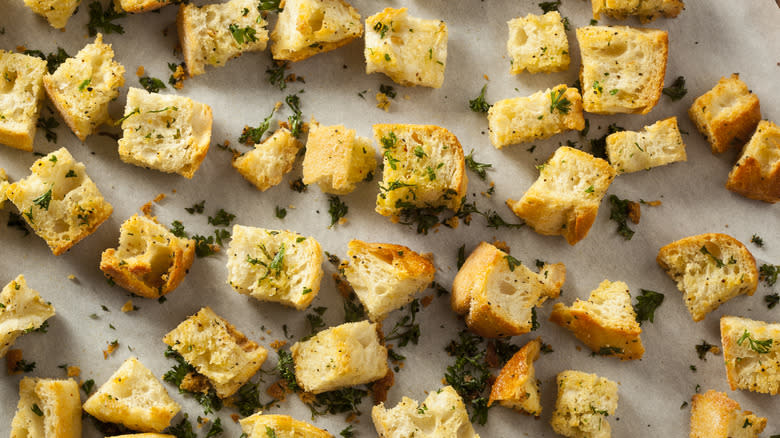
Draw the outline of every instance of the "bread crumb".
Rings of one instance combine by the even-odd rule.
[[[118,348],[119,344],[119,342],[115,340],[115,341],[109,343],[106,350],[103,350],[104,360],[107,360],[108,356],[109,356]]]
[[[448,219],[445,221],[445,225],[453,229],[456,229],[459,225],[459,218],[456,216],[452,216],[452,217]]]
[[[511,249],[508,244],[504,241],[495,240],[492,244],[494,246],[502,251],[508,253],[506,254],[511,254]]]
[[[385,112],[389,112],[390,102],[391,104],[389,97],[384,93],[380,92],[376,94],[377,106],[376,104],[377,108],[383,109]]]
[[[66,368],[67,372],[67,377],[79,377],[80,375],[80,367],[76,366],[69,366]]]
[[[379,380],[375,381],[371,386],[372,395],[373,399],[375,405],[381,403],[385,402],[387,399],[387,394],[389,390],[394,384],[394,374],[392,370],[388,368],[388,372],[384,377]]]
[[[483,78],[487,81],[489,81],[490,80],[488,75],[487,74],[483,74]]]
[[[135,310],[135,306],[133,304],[132,300],[128,300],[121,308],[120,310],[124,313],[130,312],[134,310]]]
[[[631,201],[629,201],[628,206],[628,217],[631,221],[631,222],[635,224],[639,224],[640,220],[641,212],[641,208],[639,203]]]
[[[653,207],[662,205],[662,201],[658,200],[653,200],[655,201],[648,201],[644,202],[644,204],[649,206],[653,206]]]
[[[341,225],[343,225],[347,223],[348,222],[347,218],[343,217],[342,217],[338,220],[338,224]]]
[[[71,274],[67,276],[68,279],[72,281],[76,281],[77,280],[75,276],[76,275]]]
[[[165,199],[166,195],[163,193],[159,193],[153,200],[153,202],[158,203],[164,199]]]
[[[284,380],[278,380],[270,385],[267,389],[266,392],[269,396],[276,400],[280,401],[284,401],[286,398],[286,393],[290,392]]]
[[[275,340],[270,344],[271,348],[278,351],[280,349],[284,347],[287,343],[287,341],[285,340]]]
[[[144,67],[142,65],[137,68],[136,73],[137,76],[140,77],[144,75],[145,71]]]
[[[7,375],[12,375],[21,373],[22,372],[16,369],[17,363],[22,360],[23,354],[21,349],[9,349],[6,354],[7,370]]]
[[[179,64],[171,76],[174,81],[173,86],[176,90],[183,88],[183,82],[186,78],[186,74],[181,64]]]
[[[152,202],[150,201],[149,201],[142,206],[140,210],[146,217],[151,217]]]
[[[434,297],[432,296],[434,295],[430,295],[422,298],[421,301],[420,301],[423,307],[424,308],[428,307],[432,302]]]
[[[27,48],[25,46],[21,45],[17,46],[16,47],[17,52],[21,53],[27,50]]]
[[[238,423],[240,418],[242,418],[239,415],[234,413],[235,414],[231,414],[230,417],[235,423]]]

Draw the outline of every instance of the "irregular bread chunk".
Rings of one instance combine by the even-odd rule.
[[[356,188],[356,184],[366,179],[376,168],[375,151],[369,139],[357,136],[354,129],[346,129],[343,125],[327,126],[322,126],[314,120],[309,125],[309,129],[305,155],[303,163],[303,183],[307,185],[317,183],[323,192],[335,194],[346,194],[351,192]]]
[[[551,11],[541,15],[528,14],[525,18],[514,18],[508,22],[509,30],[509,38],[507,42],[507,49],[510,57],[511,69],[511,74],[518,74],[526,70],[530,73],[565,71],[569,66],[570,61],[568,40],[565,31],[564,25],[559,11]]]
[[[600,14],[603,13],[612,18],[620,20],[626,19],[630,16],[638,16],[641,23],[647,23],[652,21],[661,16],[668,18],[675,18],[685,8],[683,0],[592,0],[592,4],[593,16],[596,20],[600,19]]]
[[[750,391],[775,395],[780,391],[780,324],[766,322],[731,316],[723,316],[720,321],[721,338],[723,349],[728,381],[732,390],[743,389]]]
[[[676,117],[671,117],[645,127],[641,132],[627,131],[622,131],[611,134],[606,138],[606,152],[613,167],[620,173],[631,173],[675,162],[687,160],[685,147],[677,123]]]
[[[11,424],[11,438],[81,438],[82,432],[81,404],[78,385],[74,379],[61,380],[32,378],[25,377],[20,382],[20,399],[18,403],[17,410]]]
[[[175,0],[114,0],[115,10],[122,10],[129,13],[139,13],[153,11],[176,2]]]
[[[780,126],[768,121],[761,121],[750,141],[744,148],[738,161],[730,173],[726,184],[726,188],[749,198],[772,203],[780,201]]]
[[[739,403],[729,398],[726,393],[710,390],[703,394],[693,394],[692,402],[689,438],[757,438],[766,426],[767,419],[754,415],[749,411],[742,411]]]
[[[81,0],[24,0],[25,5],[37,14],[43,17],[48,21],[50,25],[56,29],[64,29],[68,21],[80,4]]]
[[[503,406],[538,417],[541,415],[542,408],[540,391],[539,387],[540,383],[535,376],[534,362],[540,357],[541,339],[537,338],[529,342],[518,351],[514,355],[502,368],[492,387],[488,403],[490,407],[496,400]]]
[[[43,78],[47,71],[47,63],[40,58],[0,50],[0,77],[5,78],[0,83],[0,143],[19,149],[27,151],[32,151],[41,102],[44,97]]]
[[[611,434],[611,427],[606,417],[614,414],[618,404],[618,388],[615,382],[599,376],[578,371],[568,370],[558,374],[557,379],[558,393],[555,410],[552,415],[551,424],[554,431],[561,435],[572,438],[609,438]]]
[[[298,152],[303,145],[285,128],[280,128],[264,141],[254,147],[255,149],[234,158],[232,162],[233,167],[259,190],[264,191],[279,184],[282,180],[285,174],[291,171]]]
[[[287,415],[264,415],[260,412],[253,415],[242,419],[239,422],[244,433],[250,438],[266,438],[270,437],[281,438],[332,438],[333,436],[326,431],[315,427],[305,422],[297,420]]]
[[[0,358],[4,357],[8,350],[19,336],[33,330],[40,328],[46,320],[55,315],[55,308],[49,303],[44,302],[37,291],[28,287],[22,274],[5,286],[0,294]]]

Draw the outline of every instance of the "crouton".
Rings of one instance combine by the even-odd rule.
[[[119,11],[124,11],[130,13],[142,13],[156,10],[168,5],[175,3],[175,0],[114,0],[115,9]]]
[[[728,177],[726,188],[751,199],[772,203],[780,201],[780,126],[768,121],[761,121],[750,141],[744,148],[740,157]]]
[[[525,18],[514,18],[508,22],[509,30],[509,38],[507,42],[507,50],[510,56],[511,74],[518,74],[526,70],[530,73],[544,73],[564,71],[568,69],[570,60],[568,40],[560,13],[556,11],[551,11],[541,15],[528,14]]]
[[[606,417],[614,414],[618,404],[618,388],[615,382],[599,376],[578,371],[567,370],[558,374],[557,379],[558,394],[554,411],[551,420],[551,424],[554,431],[561,435],[572,438],[609,438],[611,434],[611,427]]]
[[[0,50],[0,74],[5,80],[0,82],[0,143],[19,149],[27,151],[32,151],[41,102],[44,97],[43,78],[47,71],[47,63],[39,58]]]
[[[43,17],[48,21],[50,25],[56,29],[64,29],[69,19],[78,7],[81,0],[24,0],[25,5],[37,14]]]
[[[671,117],[645,127],[641,132],[627,131],[616,132],[607,136],[606,141],[606,152],[612,165],[618,173],[629,173],[652,168],[675,162],[687,160],[685,147],[677,123],[676,117]]]
[[[6,191],[10,184],[6,173],[4,169],[0,167],[0,209],[3,209],[4,202],[7,198]]]
[[[333,436],[326,431],[315,427],[305,422],[297,420],[287,415],[263,415],[261,412],[239,420],[239,422],[244,433],[249,438],[267,438],[270,436],[276,438],[333,438]]]
[[[55,308],[49,303],[43,301],[37,291],[28,287],[24,275],[19,275],[15,279],[5,286],[0,294],[0,358],[4,357],[8,350],[19,336],[39,328],[43,325],[46,320],[55,315]]]
[[[298,152],[303,145],[285,128],[280,128],[264,141],[258,145],[252,150],[234,158],[232,164],[237,171],[260,191],[264,191],[279,184],[282,180],[285,174],[291,171]]]
[[[11,438],[81,438],[82,432],[81,404],[78,385],[74,379],[61,380],[32,378],[25,377],[20,382],[20,399],[17,406],[17,410],[11,424]]]
[[[539,383],[535,376],[534,363],[539,357],[542,341],[538,338],[529,342],[515,353],[512,357],[502,368],[492,387],[488,403],[489,408],[496,400],[503,406],[538,417],[540,416],[542,410]]]
[[[767,419],[754,415],[749,411],[742,411],[739,403],[729,398],[726,393],[709,390],[703,394],[693,394],[692,402],[689,438],[757,438],[766,426]]]
[[[307,185],[317,183],[323,192],[335,194],[347,194],[355,189],[357,183],[366,179],[376,168],[377,162],[375,156],[375,151],[369,139],[357,136],[353,129],[346,129],[343,125],[329,126],[322,126],[314,120],[309,125],[309,129],[305,156],[303,162],[303,183]]]
[[[648,23],[662,16],[669,18],[674,18],[678,16],[681,11],[685,9],[683,0],[592,0],[592,9],[594,19],[599,20],[601,13],[618,20],[624,20],[631,16],[638,16],[641,23]]]
[[[767,394],[776,395],[780,389],[780,324],[766,322],[731,316],[723,316],[720,320],[721,338],[728,381],[732,390],[741,389]]]

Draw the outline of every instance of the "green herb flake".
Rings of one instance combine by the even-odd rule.
[[[393,86],[389,85],[381,84],[379,88],[380,93],[384,94],[390,98],[394,99],[397,95],[396,91],[395,91]]]
[[[48,211],[49,207],[52,197],[52,188],[50,187],[47,191],[39,196],[33,200],[33,204],[37,206],[41,209]]]
[[[91,78],[83,80],[78,88],[79,90],[80,91],[84,91],[89,86],[91,82]],[[89,91],[91,91],[91,87],[90,86]]]
[[[487,113],[492,105],[488,104],[485,99],[487,84],[485,84],[482,88],[479,96],[474,99],[469,100],[469,107],[473,112],[482,113]]]
[[[626,199],[621,199],[615,195],[610,195],[609,199],[611,208],[610,215],[610,220],[615,221],[618,225],[617,232],[626,240],[631,240],[635,232],[628,226],[627,221],[629,217],[629,212],[630,206],[633,202]]]
[[[172,234],[174,234],[176,237],[183,238],[189,237],[188,236],[185,230],[183,223],[177,220],[174,220],[171,224],[170,230]]]
[[[287,210],[285,208],[281,208],[278,206],[276,206],[275,209],[275,216],[279,219],[283,219],[285,218],[287,214]]]
[[[754,339],[749,331],[745,330],[741,337],[737,341],[737,345],[742,345],[746,340],[750,349],[760,354],[765,354],[770,352],[773,343],[773,339],[758,340]]]
[[[285,78],[285,70],[289,67],[289,62],[286,61],[282,62],[276,61],[272,61],[271,66],[268,67],[265,72],[266,72],[267,79],[270,84],[279,88],[279,90],[283,90],[287,87],[287,82]]]
[[[564,89],[558,89],[560,90],[550,92],[551,103],[550,108],[550,114],[557,110],[561,114],[565,115],[569,113],[571,108],[571,102],[565,97],[563,97],[566,90]]]
[[[504,256],[504,258],[507,262],[509,268],[511,272],[514,272],[515,268],[518,266],[522,265],[522,263],[511,255],[508,254]]]
[[[492,164],[486,163],[481,163],[476,161],[473,156],[474,150],[472,149],[470,153],[465,156],[465,163],[468,169],[475,173],[481,180],[486,180],[487,174],[487,169],[492,168]]]
[[[759,269],[759,280],[764,281],[767,287],[771,287],[775,285],[777,281],[780,270],[780,265],[762,264]]]
[[[341,201],[338,196],[329,196],[329,207],[328,212],[331,217],[331,222],[328,228],[330,228],[337,224],[339,220],[347,215],[349,208],[347,204]]]
[[[700,249],[700,252],[710,257],[716,264],[717,268],[722,268],[726,266],[722,259],[716,257],[708,250],[706,246],[703,245]]]
[[[157,93],[162,89],[167,88],[165,84],[162,80],[152,77],[146,76],[142,76],[144,77],[139,78],[139,82],[145,90],[151,93]]]
[[[234,39],[239,45],[243,44],[247,44],[257,41],[256,30],[250,26],[248,26],[241,28],[235,24],[230,24],[228,28]]]
[[[205,200],[203,200],[198,203],[194,204],[190,207],[185,208],[185,212],[186,211],[190,214],[201,214],[204,212]]]
[[[687,90],[685,86],[686,81],[683,76],[678,76],[670,87],[663,88],[663,94],[669,97],[673,101],[677,101],[683,98],[687,94]]]
[[[636,314],[636,320],[640,325],[645,321],[654,322],[654,315],[656,310],[664,302],[664,295],[655,291],[640,289],[641,295],[637,296],[637,302],[633,307]]]
[[[44,415],[43,412],[39,406],[35,403],[33,403],[31,408],[32,412],[41,417]]]
[[[263,136],[270,126],[270,122],[275,112],[275,106],[271,112],[258,127],[254,128],[247,126],[239,137],[238,141],[243,144],[250,145],[260,144]]]
[[[765,296],[764,299],[768,308],[771,309],[775,307],[780,301],[780,295],[777,293],[773,293]]]
[[[288,116],[288,123],[290,127],[290,131],[293,136],[297,138],[301,135],[303,127],[303,122],[302,113],[300,109],[300,97],[296,94],[288,95],[285,100],[286,103],[293,113],[292,115]]]
[[[89,4],[89,21],[87,25],[89,36],[94,37],[99,32],[106,34],[116,33],[120,34],[124,34],[124,30],[122,26],[112,21],[125,17],[127,13],[116,11],[114,2],[109,2],[108,7],[104,10],[100,1],[96,0]]]
[[[215,226],[229,226],[231,222],[235,219],[235,215],[225,211],[224,209],[219,209],[217,213],[216,213],[214,217],[208,216],[208,223]]]
[[[403,307],[408,310],[408,314],[404,315],[394,326],[385,338],[386,341],[398,341],[398,347],[404,347],[410,343],[417,345],[421,334],[420,326],[416,321],[416,316],[420,309],[420,304],[418,299],[414,299],[408,306]]]

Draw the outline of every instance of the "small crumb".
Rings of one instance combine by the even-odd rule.
[[[409,100],[410,98],[410,96],[408,95],[404,95],[403,98],[405,100]]]
[[[128,300],[121,308],[120,310],[124,313],[130,312],[134,310],[136,310],[134,305],[133,304],[132,300]]]
[[[377,108],[379,108],[385,111],[385,112],[389,112],[390,104],[391,103],[389,98],[385,93],[379,92],[375,95],[377,102]]]
[[[68,279],[72,281],[77,281],[76,277],[74,276],[76,275],[71,274],[67,276]]]
[[[488,75],[487,74],[483,74],[483,78],[487,81],[489,81],[490,80]]]
[[[388,368],[387,374],[382,378],[378,380],[371,384],[371,389],[373,400],[375,405],[381,403],[385,402],[387,399],[387,394],[389,390],[394,384],[394,374],[392,370]]]
[[[109,343],[107,349],[103,350],[104,360],[105,360],[117,349],[119,345],[119,341],[114,341]]]
[[[575,349],[578,351],[582,351],[582,350],[581,346],[577,345],[576,347],[575,345]]]
[[[289,209],[293,209],[297,208],[293,205],[291,204],[286,207]]]
[[[67,376],[70,377],[79,377],[80,375],[80,367],[76,366],[68,366],[67,369]]]
[[[17,46],[16,47],[16,51],[20,53],[25,51],[28,49],[25,46],[21,45]]]
[[[338,220],[338,223],[339,225],[343,225],[347,223],[348,221],[346,217],[342,217]]]
[[[176,189],[172,189],[172,193],[177,193]]]
[[[275,340],[270,344],[271,348],[278,351],[280,349],[284,347],[287,343],[287,341],[285,340]]]
[[[174,88],[179,89],[183,88],[183,82],[186,78],[186,74],[182,66],[183,65],[178,65],[175,72],[171,75],[174,80],[174,85],[173,83]]]
[[[235,414],[231,414],[230,417],[235,423],[238,423],[240,418],[242,418],[239,415],[234,413]]]
[[[276,400],[280,401],[284,401],[286,399],[286,395],[289,391],[288,388],[283,380],[278,380],[270,385],[267,389],[266,392],[269,396]]]
[[[159,193],[153,200],[153,202],[158,203],[163,200],[166,196],[164,193]]]
[[[23,354],[21,349],[11,349],[6,352],[7,371],[8,375],[12,375],[21,373],[21,371],[16,371],[17,363],[23,359]]]
[[[662,201],[658,200],[653,200],[655,201],[646,201],[645,204],[653,207],[662,205]]]
[[[505,241],[501,241],[497,240],[492,243],[492,245],[508,254],[510,254],[511,249]]]
[[[421,303],[423,307],[424,308],[428,307],[432,302],[434,297],[433,295],[430,295],[426,296],[421,299]]]
[[[631,221],[631,222],[635,224],[639,224],[641,215],[641,208],[639,203],[631,201],[629,201],[628,206],[628,217]]]
[[[315,394],[314,394],[310,392],[298,392],[299,399],[304,403],[304,404],[309,405],[313,403],[315,399]]]
[[[136,73],[137,76],[140,77],[144,75],[145,71],[144,67],[142,65],[137,68]]]
[[[140,209],[143,214],[148,217],[151,217],[152,203],[151,201],[146,203]]]
[[[446,220],[445,223],[448,227],[455,229],[459,226],[459,218],[456,216],[452,216],[452,217]]]

